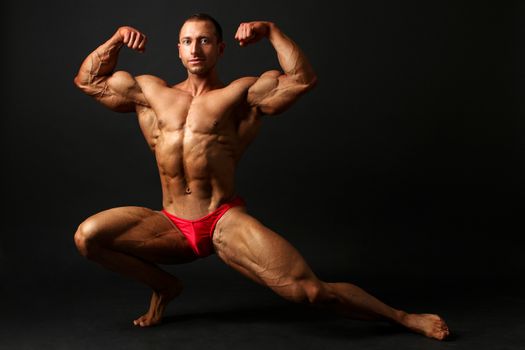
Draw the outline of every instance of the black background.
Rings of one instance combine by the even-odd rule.
[[[161,209],[160,183],[153,156],[147,148],[134,114],[118,114],[105,109],[75,88],[72,81],[83,59],[122,25],[132,25],[148,35],[149,42],[145,55],[123,49],[118,67],[134,74],[155,74],[173,84],[187,77],[177,55],[178,29],[185,18],[194,12],[210,12],[223,26],[226,50],[218,69],[224,82],[246,75],[258,75],[279,65],[268,41],[240,49],[232,38],[240,21],[272,20],[302,47],[318,75],[319,85],[282,115],[267,118],[259,136],[246,153],[237,172],[237,191],[246,199],[250,213],[293,243],[321,276],[336,272],[346,276],[377,276],[381,278],[424,278],[445,283],[474,279],[487,282],[501,279],[520,284],[525,268],[522,252],[524,183],[524,52],[523,5],[505,1],[505,6],[481,2],[405,1],[341,2],[327,1],[275,2],[207,1],[193,2],[157,1],[141,2],[7,2],[3,4],[3,97],[1,125],[3,219],[1,223],[0,260],[4,291],[30,285],[35,281],[96,275],[98,268],[78,256],[72,239],[79,222],[99,211],[116,206],[135,205]],[[195,274],[215,270],[217,264],[195,265]]]

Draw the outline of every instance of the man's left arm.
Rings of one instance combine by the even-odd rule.
[[[302,51],[294,41],[287,36],[272,22],[266,22],[258,21],[256,22],[242,23],[239,27],[235,36],[241,46],[245,46],[266,37],[275,48],[280,65],[284,73],[274,70],[266,72],[260,76],[248,91],[248,100],[249,104],[257,108],[259,112],[263,114],[274,115],[283,112],[297,100],[299,96],[314,87],[317,79],[313,69]]]

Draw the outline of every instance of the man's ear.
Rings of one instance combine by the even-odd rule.
[[[179,54],[178,52],[179,59],[180,57],[181,59],[180,50],[180,43],[177,44]]]
[[[222,56],[224,52],[225,46],[226,46],[225,42],[221,42],[219,45],[219,56]]]

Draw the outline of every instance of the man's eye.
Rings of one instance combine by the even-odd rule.
[[[206,44],[210,41],[206,38],[202,38],[201,41],[202,44]]]
[[[188,40],[184,40],[183,39],[182,44],[186,45],[190,43],[190,41]]]

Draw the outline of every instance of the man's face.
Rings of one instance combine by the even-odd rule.
[[[198,20],[196,21],[191,20],[184,23],[180,31],[178,47],[179,51],[179,57],[186,68],[191,74],[204,75],[214,68],[218,59],[222,55],[224,48],[224,43],[217,43],[217,39],[214,26],[211,22]]]

